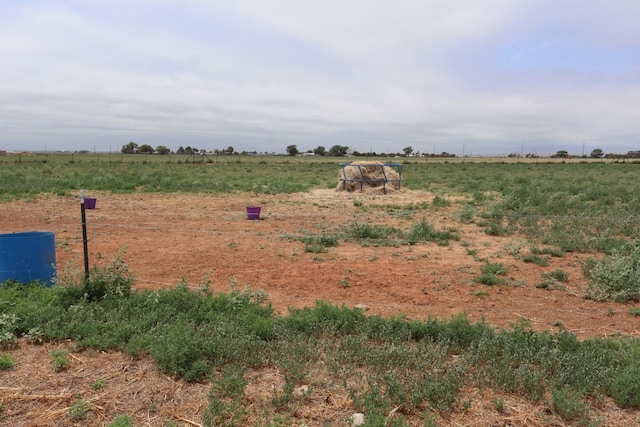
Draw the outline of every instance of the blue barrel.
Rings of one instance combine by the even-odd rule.
[[[28,283],[39,280],[48,286],[55,284],[56,269],[55,236],[53,232],[37,232],[33,231],[4,234],[0,234],[0,283],[10,280],[15,280],[22,283]]]

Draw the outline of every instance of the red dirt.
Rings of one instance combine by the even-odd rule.
[[[213,291],[228,292],[232,284],[264,290],[278,313],[286,314],[288,307],[312,306],[317,299],[352,307],[360,304],[367,307],[367,313],[385,316],[403,315],[410,319],[447,318],[465,311],[473,322],[484,319],[493,325],[508,326],[525,317],[534,329],[556,331],[563,327],[583,337],[606,336],[618,333],[640,336],[640,319],[629,314],[630,304],[601,303],[583,299],[585,280],[582,271],[582,261],[595,254],[569,254],[551,259],[545,268],[517,258],[530,248],[525,238],[517,236],[498,237],[486,235],[479,226],[456,223],[452,213],[456,206],[446,210],[419,210],[410,218],[386,213],[385,207],[429,202],[433,197],[429,192],[404,191],[387,195],[370,195],[342,193],[331,190],[317,190],[309,193],[286,195],[251,195],[133,194],[129,195],[97,194],[97,210],[86,210],[90,266],[103,265],[113,260],[118,250],[125,248],[124,260],[137,277],[137,287],[153,289],[172,286],[184,279],[194,289],[208,277]],[[71,197],[43,197],[29,201],[17,201],[0,205],[0,233],[23,231],[54,231],[56,237],[58,270],[60,275],[71,265],[77,270],[84,268],[79,200]],[[305,253],[302,242],[287,237],[328,232],[355,222],[387,225],[407,230],[424,216],[438,228],[454,226],[461,235],[461,240],[443,247],[430,242],[413,246],[385,247],[363,247],[360,243],[340,241],[339,245],[321,254]],[[508,266],[509,285],[488,286],[473,283],[473,278],[479,276],[482,259]],[[539,289],[534,286],[544,280],[543,274],[557,269],[567,272],[570,280],[551,289]],[[262,204],[261,221],[246,220],[245,205]]]
[[[581,269],[585,259],[595,254],[571,254],[551,259],[546,267],[524,262],[519,256],[528,252],[530,245],[523,236],[488,237],[479,226],[455,221],[455,200],[451,208],[410,210],[401,215],[396,207],[433,201],[433,194],[406,190],[386,195],[349,194],[330,190],[317,190],[302,194],[274,195],[113,194],[96,192],[97,210],[86,210],[90,266],[107,265],[122,248],[127,249],[122,258],[137,278],[137,288],[154,289],[173,286],[184,279],[193,289],[209,278],[213,292],[229,292],[231,285],[266,291],[269,301],[279,314],[286,314],[289,307],[312,306],[317,299],[349,307],[366,306],[368,315],[403,316],[409,319],[447,318],[465,312],[472,321],[486,320],[490,324],[507,327],[525,317],[534,329],[556,331],[563,327],[583,338],[609,336],[613,334],[640,335],[640,320],[629,313],[630,304],[592,302],[582,297],[586,282]],[[52,375],[50,351],[64,342],[37,347],[23,343],[10,354],[20,362],[12,371],[0,371],[0,402],[5,406],[0,415],[0,423],[11,421],[13,425],[104,425],[120,413],[133,414],[136,425],[165,425],[168,419],[183,425],[199,424],[209,387],[173,381],[154,370],[149,359],[132,359],[118,353],[74,354],[70,370]],[[0,233],[27,231],[55,231],[58,273],[63,276],[66,269],[83,270],[80,207],[78,198],[45,196],[36,199],[0,204]],[[374,247],[340,240],[339,245],[321,254],[305,253],[302,242],[288,237],[335,231],[356,221],[408,230],[424,216],[438,228],[455,227],[462,238],[443,247],[430,242],[410,246]],[[448,420],[457,425],[539,425],[541,408],[504,395],[506,413],[496,414],[485,394],[479,405]],[[474,283],[484,260],[508,266],[508,284],[489,286]],[[313,396],[311,400],[321,402],[308,411],[334,415],[343,421],[351,409],[345,395],[337,407],[326,408],[327,396]],[[607,402],[607,425],[629,425],[637,414],[633,411],[622,411]],[[71,421],[67,410],[81,395],[91,403],[91,418]],[[558,269],[568,272],[569,281],[545,290],[534,286],[544,280],[543,274]],[[246,220],[245,205],[262,205],[261,221]],[[266,372],[269,379],[262,392],[267,393],[279,382],[278,373]],[[92,391],[91,384],[101,375],[110,387]],[[306,425],[317,425],[305,417]],[[107,364],[109,372],[99,371]]]

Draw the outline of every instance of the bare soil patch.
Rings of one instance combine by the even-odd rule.
[[[409,319],[446,318],[465,312],[471,321],[485,320],[492,325],[507,327],[525,317],[535,330],[570,330],[582,338],[603,337],[615,334],[640,335],[640,320],[629,313],[630,304],[600,303],[584,299],[583,261],[594,254],[572,253],[550,259],[547,267],[523,262],[519,254],[528,251],[529,244],[523,236],[491,237],[476,225],[456,222],[454,208],[402,210],[402,206],[433,201],[432,193],[403,190],[385,195],[315,190],[305,194],[275,195],[129,194],[91,193],[97,199],[97,209],[87,211],[88,242],[91,266],[108,264],[120,249],[126,248],[123,258],[137,279],[137,288],[154,289],[172,286],[183,280],[196,289],[203,280],[209,280],[213,292],[228,292],[231,285],[264,290],[278,314],[286,314],[289,307],[312,306],[317,299],[348,307],[365,306],[368,314],[403,316]],[[157,373],[149,360],[132,360],[120,354],[80,354],[66,373],[51,374],[49,347],[35,347],[24,344],[11,353],[22,363],[30,359],[47,371],[33,384],[18,368],[0,373],[1,424],[8,420],[25,420],[15,425],[103,425],[119,412],[134,414],[139,425],[165,425],[168,419],[183,425],[200,422],[208,388],[204,385],[188,385]],[[30,201],[17,201],[0,205],[0,232],[55,231],[59,275],[67,268],[82,270],[82,237],[79,200],[71,197],[44,196]],[[455,226],[462,240],[442,247],[430,242],[409,246],[365,246],[357,242],[343,242],[321,254],[305,253],[302,243],[290,237],[331,231],[355,222],[409,229],[424,216],[438,229]],[[70,422],[67,412],[57,418],[44,414],[66,408],[75,401],[79,386],[92,405],[93,418]],[[488,286],[472,282],[479,275],[483,260],[508,266],[507,284]],[[88,384],[104,374],[99,369],[123,375],[112,396],[105,390],[94,392]],[[546,273],[559,269],[568,273],[569,281],[556,288],[542,289],[535,287]],[[246,220],[246,205],[262,205],[261,221]],[[482,418],[462,420],[460,425],[485,425]]]

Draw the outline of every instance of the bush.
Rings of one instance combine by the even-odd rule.
[[[611,255],[606,256],[600,261],[593,261],[588,264],[585,273],[590,282],[587,289],[587,297],[600,301],[608,299],[612,299],[619,302],[634,301],[640,301],[640,240],[635,240],[623,249],[613,251]]]
[[[95,267],[90,271],[89,277],[84,284],[84,290],[85,296],[88,300],[93,301],[102,299],[110,295],[119,297],[128,296],[135,281],[135,275],[129,272],[128,267],[122,259],[123,249],[116,256],[112,263],[103,268]]]

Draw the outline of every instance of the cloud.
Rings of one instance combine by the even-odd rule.
[[[400,151],[406,144],[461,153],[463,146],[477,154],[505,154],[524,144],[533,151],[581,148],[585,140],[608,145],[603,150],[638,150],[635,129],[639,114],[640,30],[633,20],[640,12],[638,2],[622,0],[594,0],[587,8],[581,2],[540,0],[424,1],[353,0],[348,2],[276,0],[198,1],[115,1],[105,2],[8,2],[0,19],[0,109],[0,147],[42,149],[46,140],[62,149],[84,149],[89,140],[104,147],[117,147],[136,139],[151,145],[191,145],[211,149],[233,145],[237,149],[277,151],[294,143],[303,149],[341,144],[363,151]]]

